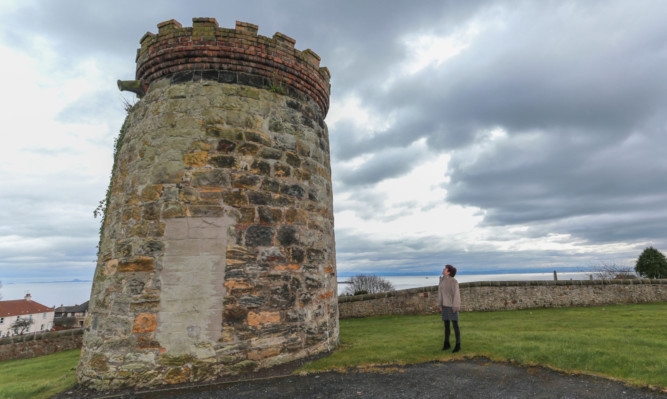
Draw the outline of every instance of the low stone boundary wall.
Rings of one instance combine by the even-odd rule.
[[[0,361],[16,359],[24,359],[36,357],[73,349],[80,349],[82,346],[83,328],[74,329],[43,333],[22,335],[0,339]]]
[[[524,281],[493,281],[460,283],[462,311],[490,311],[538,308],[608,305],[613,304],[660,302],[667,302],[667,279],[637,279],[633,280],[610,280]],[[437,297],[438,285],[383,293],[339,297],[339,319],[387,315],[424,314],[437,313]]]

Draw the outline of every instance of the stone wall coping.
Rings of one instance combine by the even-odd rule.
[[[585,286],[608,285],[636,285],[645,284],[654,285],[667,284],[667,279],[624,279],[622,280],[557,280],[559,281],[547,280],[513,281],[484,281],[461,283],[459,285],[460,289],[476,287],[501,287],[516,286],[520,287],[531,286]],[[338,301],[340,303],[363,301],[398,296],[407,296],[421,293],[438,291],[438,285],[422,287],[372,294],[367,294],[351,296],[339,296]]]
[[[79,328],[75,329],[71,329],[56,331],[45,332],[33,334],[31,333],[22,335],[18,335],[4,338],[0,339],[0,345],[8,345],[20,342],[36,341],[40,340],[57,338],[70,336],[83,335],[84,331],[84,328]]]

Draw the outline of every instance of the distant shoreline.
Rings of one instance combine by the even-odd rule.
[[[555,270],[558,274],[563,273],[596,273],[598,270],[575,267],[577,268],[568,268],[530,269],[526,270],[522,269],[497,270],[481,271],[459,271],[458,276],[494,275],[519,274],[534,274],[553,273]],[[375,275],[385,277],[400,277],[404,276],[415,277],[425,276],[423,277],[438,276],[441,274],[442,270],[438,270],[433,272],[401,273],[394,273],[388,272],[384,273],[372,272],[338,272],[338,277],[352,277],[360,274],[371,275]]]
[[[0,280],[1,285],[25,284],[42,284],[63,283],[92,283],[92,280],[85,280],[73,279],[73,280],[51,281],[35,281],[19,282],[15,281],[7,282]]]

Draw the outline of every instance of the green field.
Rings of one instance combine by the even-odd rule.
[[[496,312],[474,312],[461,314],[462,351],[456,354],[441,351],[443,330],[439,315],[417,316],[396,316],[341,320],[341,345],[333,354],[304,366],[296,372],[308,372],[375,365],[406,364],[480,356],[526,365],[538,364],[557,369],[603,376],[625,381],[637,386],[651,386],[667,388],[667,303],[581,308],[544,309]],[[79,351],[69,351],[28,360],[7,361],[0,363],[0,398],[46,398],[75,384],[75,372]]]
[[[541,364],[556,369],[605,376],[626,381],[634,385],[667,387],[667,303],[581,308],[537,309],[513,311],[461,313],[460,320],[463,350],[456,354],[441,351],[444,328],[439,315],[419,316],[392,316],[341,320],[341,347],[331,355],[303,366],[301,371],[313,371],[369,365],[407,364],[476,356],[484,356],[494,360],[507,361],[525,365]]]
[[[39,398],[48,398],[73,386],[76,382],[75,370],[79,359],[80,350],[70,350],[36,358],[21,360],[12,360],[0,362],[0,399]]]

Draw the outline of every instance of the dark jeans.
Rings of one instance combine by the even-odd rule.
[[[460,344],[460,332],[459,328],[458,321],[451,321],[453,325],[454,330],[456,339],[456,344]],[[449,320],[444,320],[445,332],[445,342],[449,344],[450,330],[450,322]]]

